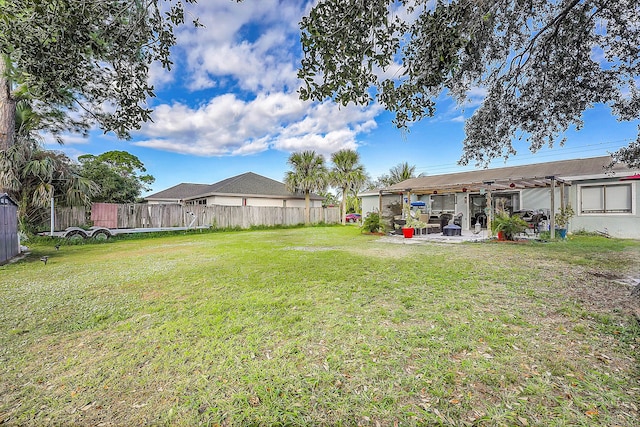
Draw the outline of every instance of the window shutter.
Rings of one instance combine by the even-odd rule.
[[[631,212],[632,197],[631,194],[631,184],[626,184],[624,185],[614,185],[605,187],[605,204],[607,212]]]
[[[595,186],[593,187],[582,187],[581,200],[581,212],[584,213],[603,212],[604,208],[603,187],[599,186]]]

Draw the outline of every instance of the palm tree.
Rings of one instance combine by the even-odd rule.
[[[288,171],[285,176],[285,185],[289,192],[303,192],[305,196],[305,224],[310,224],[310,193],[322,191],[327,187],[327,170],[324,163],[324,157],[311,150],[300,152],[292,153],[288,159],[288,163],[294,170]]]
[[[342,225],[346,224],[346,202],[350,192],[357,197],[357,190],[367,178],[363,167],[359,162],[359,156],[357,152],[353,150],[345,149],[336,152],[332,154],[331,158],[333,166],[329,174],[330,184],[339,188],[342,196],[341,207]]]
[[[385,174],[378,177],[377,181],[374,183],[374,187],[386,187],[391,186],[400,182],[416,177],[415,173],[416,165],[409,165],[408,162],[404,162],[397,165],[391,168],[388,175]],[[418,177],[423,176],[422,172]]]
[[[46,217],[51,198],[55,195],[59,196],[63,204],[69,206],[88,205],[92,194],[96,191],[96,184],[78,175],[77,168],[67,156],[62,153],[41,149],[36,133],[38,116],[34,114],[27,102],[18,102],[16,110],[16,118],[14,144],[5,150],[0,150],[0,187],[9,193],[18,203],[18,213],[20,228],[25,231],[41,223]]]
[[[390,180],[394,181],[394,184],[416,177],[415,173],[416,165],[409,165],[408,162],[398,164],[390,169]]]

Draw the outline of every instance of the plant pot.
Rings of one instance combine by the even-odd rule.
[[[504,232],[503,231],[499,231],[497,234],[498,240],[500,241],[504,241],[506,240],[506,236]]]
[[[565,228],[557,228],[556,231],[558,235],[561,239],[566,239],[567,233],[567,229]]]
[[[414,229],[412,228],[403,228],[402,230],[404,238],[412,238],[414,234]]]

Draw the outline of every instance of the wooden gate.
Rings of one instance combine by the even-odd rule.
[[[104,203],[93,203],[91,209],[91,220],[94,226],[97,226],[109,228],[118,228],[118,204]]]

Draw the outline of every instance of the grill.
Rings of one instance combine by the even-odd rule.
[[[443,229],[443,235],[446,236],[461,236],[461,227],[457,225],[453,224],[452,224],[445,226]]]

